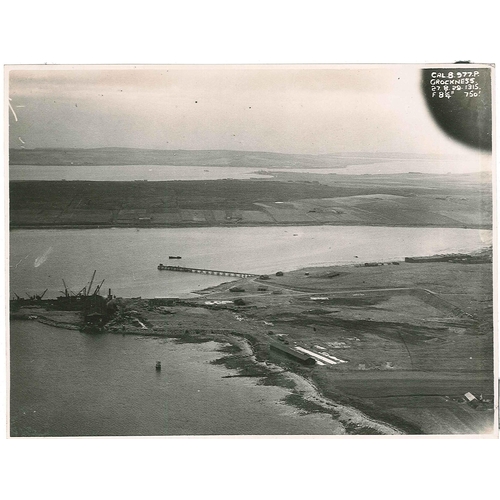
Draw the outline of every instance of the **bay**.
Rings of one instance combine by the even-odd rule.
[[[15,181],[41,180],[48,181],[57,181],[61,180],[74,181],[80,180],[91,181],[134,181],[138,180],[159,181],[198,180],[236,179],[271,178],[271,175],[257,173],[255,168],[235,167],[209,167],[187,166],[149,165],[108,165],[104,166],[94,165],[73,166],[69,165],[63,166],[10,165],[9,172],[10,180]]]
[[[80,165],[76,166],[68,165],[39,166],[35,165],[9,165],[9,176],[12,181],[25,181],[32,180],[57,181],[61,180],[74,181],[78,180],[93,181],[138,181],[142,180],[155,181],[200,180],[235,179],[262,179],[271,178],[278,173],[300,173],[354,175],[400,174],[415,172],[444,175],[449,173],[462,174],[485,170],[489,164],[487,160],[480,162],[468,160],[451,160],[400,159],[395,160],[376,162],[371,161],[365,164],[355,164],[342,167],[301,168],[293,167],[242,167],[220,166],[186,166],[164,165]]]
[[[90,281],[93,271],[97,270],[95,281],[99,284],[104,278],[103,290],[111,289],[114,295],[126,297],[188,297],[195,291],[227,281],[232,278],[188,273],[179,273],[156,270],[159,263],[199,268],[260,274],[287,271],[313,266],[399,260],[412,256],[456,252],[471,252],[491,245],[492,231],[485,230],[450,228],[425,228],[338,226],[274,226],[270,227],[117,229],[59,230],[16,230],[10,232],[10,290],[20,295],[39,293],[48,288],[46,298],[58,296],[63,288],[62,279],[76,293]],[[169,261],[169,255],[182,256],[181,260]]]
[[[181,344],[172,339],[151,338],[105,334],[99,335],[55,328],[35,322],[13,321],[10,328],[10,407],[11,435],[36,436],[138,436],[191,435],[325,435],[343,433],[343,426],[327,414],[305,414],[283,403],[283,399],[291,391],[278,387],[258,385],[256,378],[226,377],[237,372],[209,363],[222,356],[217,350],[222,344],[211,342],[200,344]],[[155,371],[155,361],[162,361],[162,371]]]

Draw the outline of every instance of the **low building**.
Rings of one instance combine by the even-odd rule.
[[[313,366],[317,363],[314,358],[304,353],[299,352],[283,344],[271,343],[270,346],[270,350],[278,353],[284,355],[292,360],[308,366]]]
[[[468,392],[464,394],[464,396],[466,400],[473,408],[477,408],[481,403],[472,393]]]

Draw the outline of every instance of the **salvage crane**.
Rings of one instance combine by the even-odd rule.
[[[87,296],[90,295],[91,288],[93,283],[96,272],[96,270],[94,270],[94,272],[92,276],[88,290],[87,292],[86,290],[86,294]]]
[[[39,294],[29,295],[26,291],[26,294],[30,300],[34,301],[35,300],[42,300],[44,296],[48,290],[48,287],[41,295]]]
[[[92,293],[92,286],[93,286],[97,270],[94,270],[90,282],[86,285],[80,290],[76,293],[69,289],[64,279],[62,281],[64,287],[64,291],[61,290],[60,293],[63,294],[64,298],[69,299],[74,296],[78,300],[89,297],[96,296],[99,292],[105,280],[103,279],[100,284],[96,286]]]
[[[64,287],[64,292],[60,291],[60,293],[64,293],[65,297],[68,298],[69,296],[68,288],[63,278],[62,280]]]
[[[93,293],[93,295],[97,295],[99,292],[105,280],[106,279],[103,279],[100,284],[96,287]]]

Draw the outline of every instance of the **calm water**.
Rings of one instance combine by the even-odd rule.
[[[280,401],[290,392],[281,388],[257,385],[256,378],[223,378],[235,372],[219,366],[210,365],[211,361],[221,356],[215,349],[220,345],[213,342],[202,344],[181,344],[169,339],[157,339],[107,334],[93,335],[53,328],[36,322],[12,321],[10,336],[11,396],[11,432],[28,435],[69,436],[159,435],[290,434],[335,434],[342,431],[342,426],[326,414],[303,415]],[[158,359],[162,362],[162,372],[156,372],[155,364]]]
[[[399,259],[410,256],[459,251],[468,252],[491,244],[491,231],[449,228],[419,228],[319,226],[292,227],[187,228],[145,229],[33,230],[17,230],[10,232],[10,275],[11,291],[21,295],[39,293],[48,288],[47,297],[57,297],[63,288],[62,278],[74,292],[81,290],[91,278],[93,270],[97,270],[96,279],[97,284],[104,280],[103,291],[111,287],[115,295],[129,297],[141,296],[146,297],[186,296],[191,292],[226,281],[231,278],[187,273],[179,273],[156,270],[159,263],[191,267],[254,273],[271,273],[280,270],[285,271],[311,266]],[[168,255],[181,255],[183,260],[169,260]]]
[[[490,165],[491,161],[487,162],[483,165],[480,161],[446,160],[405,160],[401,159],[375,163],[349,165],[344,168],[284,168],[264,167],[260,168],[230,167],[171,166],[145,165],[95,166],[53,166],[11,165],[9,169],[10,180],[58,180],[121,181],[146,180],[151,181],[196,180],[269,178],[276,172],[290,172],[320,174],[342,174],[353,175],[376,174],[393,174],[413,172],[444,174],[451,172],[458,174],[480,171]],[[268,172],[268,175],[256,172]]]
[[[239,179],[262,178],[271,178],[271,175],[256,174],[257,168],[231,167],[169,166],[147,165],[101,166],[45,166],[21,165],[11,165],[9,169],[10,180],[58,180],[119,181],[145,180],[152,181],[191,180]]]
[[[432,160],[399,160],[381,161],[359,165],[355,164],[342,168],[305,168],[289,170],[289,172],[295,172],[315,174],[341,174],[345,175],[388,174],[405,174],[409,172],[420,172],[424,174],[440,174],[444,175],[452,172],[456,175],[477,172],[490,168],[491,160],[483,159],[483,163],[480,158],[466,161],[460,160],[440,160],[436,159]],[[259,170],[266,171],[272,174],[280,171],[268,168]]]

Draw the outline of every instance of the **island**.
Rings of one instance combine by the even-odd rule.
[[[235,179],[172,181],[33,181],[13,181],[9,183],[10,205],[10,229],[132,227],[215,227],[289,225],[381,226],[420,227],[446,227],[492,229],[492,206],[491,173],[455,175],[417,174],[361,175],[313,174],[288,171],[273,173],[272,179]]]

